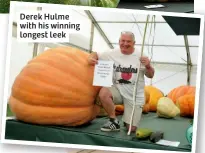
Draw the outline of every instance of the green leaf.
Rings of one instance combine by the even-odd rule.
[[[57,4],[74,5],[88,6],[103,7],[108,7],[113,8],[117,7],[120,0],[17,0],[15,1],[27,2],[31,2],[44,3]],[[0,13],[9,13],[10,1],[11,0],[0,0]]]

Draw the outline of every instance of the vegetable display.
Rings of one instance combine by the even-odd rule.
[[[99,115],[101,110],[102,116],[106,116],[108,114],[99,106],[97,96],[101,87],[94,86],[92,85],[93,79],[94,67],[89,65],[87,59],[90,53],[71,47],[60,47],[58,48],[48,49],[31,60],[27,64],[20,72],[17,76],[13,84],[11,94],[9,100],[9,106],[12,112],[16,117],[19,120],[30,123],[48,125],[54,125],[77,126],[90,122]],[[194,117],[195,93],[195,86],[180,86],[171,90],[166,98],[161,90],[153,86],[145,86],[144,90],[145,98],[145,104],[142,112],[157,112],[159,117],[172,118],[179,114],[184,117]],[[124,105],[116,105],[116,115],[122,115],[124,111]]]

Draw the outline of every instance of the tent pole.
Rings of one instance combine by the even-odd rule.
[[[187,85],[190,85],[191,69],[192,65],[190,54],[189,46],[188,39],[187,35],[184,35],[185,47],[186,47],[187,59]]]
[[[38,48],[38,43],[34,43],[33,52],[33,58],[37,56]]]
[[[93,48],[93,44],[94,34],[94,23],[92,21],[91,26],[91,30],[90,43],[90,47],[89,52],[91,53]]]
[[[38,43],[34,43],[33,52],[33,58],[37,56],[38,50]],[[37,7],[37,11],[42,11],[42,7]]]

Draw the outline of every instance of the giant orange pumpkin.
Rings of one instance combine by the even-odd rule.
[[[87,60],[89,54],[85,52],[75,48],[69,47],[58,48],[50,49],[42,53],[30,61],[28,63],[22,70],[16,78],[14,83],[12,87],[12,92],[9,100],[9,104],[12,111],[18,119],[26,122],[38,124],[47,124],[56,125],[75,126],[80,125],[88,122],[94,119],[99,112],[98,106],[94,104],[94,101],[98,92],[100,88],[98,87],[92,86],[93,76],[94,67],[88,65]]]
[[[173,100],[174,103],[176,103],[177,99],[181,97],[181,96],[188,95],[194,95],[195,93],[195,88],[194,86],[182,85],[184,86],[180,86],[175,88],[168,93],[167,97],[168,97]]]
[[[194,115],[195,99],[195,95],[183,95],[185,96],[180,96],[182,97],[178,98],[176,104],[177,106],[180,110],[180,116],[187,117],[193,117]]]

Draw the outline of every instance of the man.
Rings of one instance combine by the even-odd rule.
[[[133,108],[134,105],[135,111],[133,116],[133,120],[131,130],[132,132],[136,131],[140,121],[143,107],[145,101],[144,92],[145,81],[144,80],[144,75],[151,79],[154,75],[154,68],[152,67],[148,58],[144,56],[140,58],[140,51],[135,50],[134,46],[135,44],[135,38],[133,33],[129,32],[122,32],[119,41],[119,49],[115,49],[111,51],[100,53],[93,52],[89,57],[88,61],[90,65],[96,65],[98,60],[110,60],[114,61],[113,84],[111,88],[102,87],[99,93],[99,98],[102,105],[105,110],[110,118],[110,120],[100,129],[103,131],[120,131],[120,125],[118,120],[115,114],[115,104],[124,104],[124,113],[122,119],[128,130],[129,128],[130,120]],[[133,104],[133,94],[136,78],[136,74],[140,71],[138,80],[136,98],[136,104]],[[140,61],[142,66],[139,71]]]

